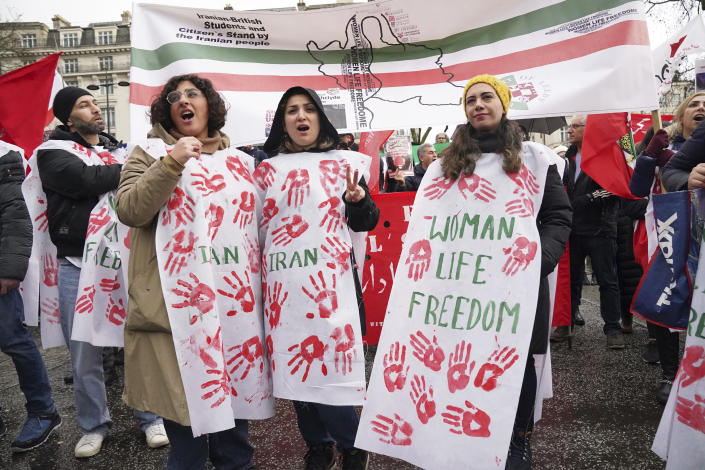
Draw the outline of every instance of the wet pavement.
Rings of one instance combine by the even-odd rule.
[[[544,402],[543,419],[537,424],[532,443],[535,470],[624,469],[664,469],[665,463],[649,450],[663,409],[654,398],[654,391],[660,377],[660,367],[644,363],[640,357],[648,337],[643,321],[636,319],[633,335],[626,335],[626,350],[607,351],[600,317],[597,287],[585,287],[581,309],[587,326],[578,327],[571,351],[565,343],[552,346],[554,398]],[[22,454],[11,454],[10,445],[25,420],[24,401],[11,360],[0,353],[0,407],[9,431],[0,441],[0,469],[42,470],[61,469],[160,469],[165,467],[169,448],[149,449],[129,410],[120,400],[122,379],[108,386],[108,400],[114,425],[99,454],[89,459],[76,460],[72,451],[81,434],[76,422],[72,388],[62,380],[70,371],[68,352],[64,347],[43,351],[57,407],[64,420],[60,429],[41,448]],[[278,400],[276,417],[268,420],[250,422],[250,437],[256,448],[255,461],[258,470],[293,470],[303,468],[302,457],[306,449],[297,429],[294,412],[290,402]],[[401,470],[418,468],[404,462],[383,456],[373,455],[369,470]],[[368,364],[373,360],[374,348],[368,348]]]

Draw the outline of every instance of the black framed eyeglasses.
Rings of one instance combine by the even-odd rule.
[[[178,102],[182,98],[182,93],[175,90],[167,94],[166,100],[169,104],[173,104]],[[193,88],[189,88],[184,90],[185,96],[189,99],[194,99],[203,95],[200,90]]]
[[[585,127],[585,124],[572,124],[568,125],[568,128],[572,129],[576,129],[580,127]]]

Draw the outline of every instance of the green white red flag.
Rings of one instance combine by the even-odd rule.
[[[464,0],[445,0],[440,9],[420,0],[391,0],[303,12],[243,12],[138,4],[133,9],[130,110],[132,138],[143,138],[149,128],[146,110],[163,85],[173,74],[194,73],[210,78],[230,105],[225,130],[236,144],[265,140],[281,93],[294,84],[316,89],[332,122],[338,129],[364,131],[414,127],[421,121],[428,125],[453,123],[463,117],[460,100],[465,82],[478,73],[491,73],[505,80],[513,90],[511,117],[524,118],[658,108],[647,27],[640,1],[614,0],[554,0],[474,2],[470,8]]]

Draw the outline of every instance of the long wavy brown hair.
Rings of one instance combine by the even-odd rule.
[[[461,174],[472,175],[477,161],[482,153],[479,142],[479,132],[468,123],[458,127],[450,145],[440,153],[442,170],[445,177],[453,179],[457,179]],[[522,148],[522,131],[517,123],[509,120],[503,114],[497,131],[498,145],[503,158],[502,167],[505,172],[512,173],[519,171],[522,164],[520,155]]]

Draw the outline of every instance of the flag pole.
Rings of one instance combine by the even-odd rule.
[[[652,110],[651,114],[652,120],[652,124],[654,131],[655,132],[661,129],[662,127],[662,123],[659,109],[655,109],[657,110]]]

